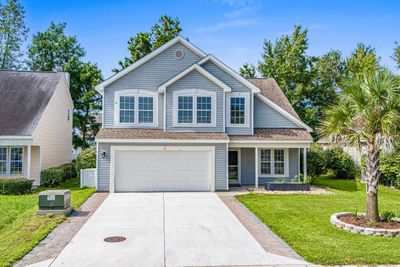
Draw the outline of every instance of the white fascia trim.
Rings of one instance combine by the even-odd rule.
[[[130,72],[138,67],[156,56],[175,44],[179,42],[195,53],[201,57],[205,57],[206,55],[204,52],[192,44],[184,38],[180,36],[178,36],[166,43],[160,47],[139,60],[135,62],[126,68],[115,74],[96,86],[95,89],[101,94],[103,94],[104,88],[108,85],[112,83]]]
[[[305,141],[301,140],[297,141],[277,140],[239,140],[230,140],[230,143],[243,143],[260,144],[264,143],[273,144],[277,143],[284,144],[311,144],[314,142],[312,141]]]
[[[269,99],[264,96],[260,94],[257,94],[257,97],[262,101],[271,107],[290,120],[294,123],[301,127],[305,129],[309,132],[313,132],[313,129],[307,125],[299,119],[294,116],[285,110]]]
[[[253,93],[260,93],[260,89],[256,86],[247,80],[235,71],[218,59],[212,55],[210,54],[205,57],[198,62],[196,63],[199,65],[201,65],[206,62],[210,60],[233,77],[247,87],[252,90]]]
[[[98,143],[219,143],[217,144],[224,143],[229,143],[229,140],[194,140],[170,139],[112,139],[103,138],[94,140]]]
[[[17,139],[22,140],[20,139],[26,140],[33,139],[33,137],[31,136],[0,136],[0,139]]]
[[[158,87],[158,93],[165,93],[167,87],[179,80],[194,70],[198,71],[198,72],[211,81],[224,90],[224,92],[232,92],[231,88],[217,78],[213,75],[197,64],[195,63],[174,77]]]

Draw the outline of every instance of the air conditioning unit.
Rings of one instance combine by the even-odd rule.
[[[57,215],[62,214],[66,215],[70,214],[72,210],[70,202],[70,190],[47,190],[39,193],[39,209],[37,213],[39,215],[52,214]]]

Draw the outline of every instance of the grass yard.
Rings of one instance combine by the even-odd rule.
[[[36,216],[38,198],[37,193],[27,195],[17,196],[0,195],[0,266],[9,266],[22,257],[31,250],[55,228],[60,223],[67,217],[63,216]],[[73,208],[77,208],[83,204],[95,191],[95,189],[79,189],[79,179],[71,179],[57,189],[71,189],[71,200]],[[39,188],[40,192],[47,188]]]
[[[354,181],[338,180],[325,176],[316,180],[316,185],[333,190],[336,194],[326,195],[272,195],[252,194],[237,196],[238,200],[246,206],[278,235],[288,243],[294,250],[308,261],[318,264],[400,264],[400,238],[372,237],[349,233],[342,230],[330,224],[330,215],[336,212],[346,211],[353,212],[365,212],[365,185]],[[387,211],[392,211],[400,217],[400,190],[391,189],[386,187],[379,187],[379,198],[380,212]]]

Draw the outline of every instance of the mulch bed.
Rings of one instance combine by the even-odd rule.
[[[397,221],[393,222],[383,222],[371,223],[367,221],[365,216],[360,216],[354,217],[356,216],[350,214],[348,215],[344,215],[339,217],[339,220],[346,223],[362,227],[368,228],[372,228],[393,229],[400,229],[400,222]]]

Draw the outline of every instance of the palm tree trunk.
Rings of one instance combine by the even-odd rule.
[[[366,164],[367,180],[367,188],[366,211],[366,217],[368,221],[375,222],[379,221],[378,200],[378,185],[380,174],[380,150],[376,142],[368,143],[368,147]]]

